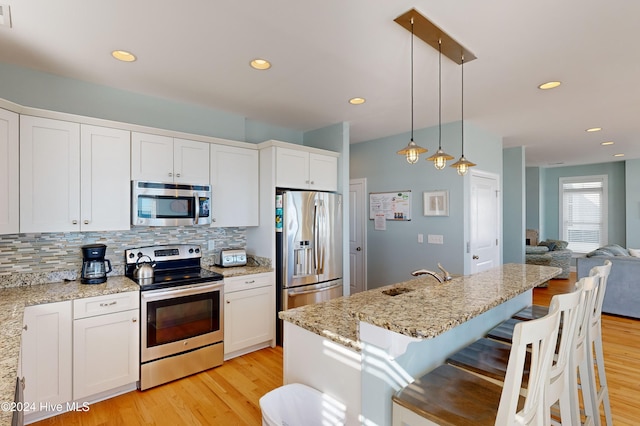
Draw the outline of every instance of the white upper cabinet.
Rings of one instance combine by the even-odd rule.
[[[130,206],[131,202],[130,193],[130,132],[124,130],[85,125],[81,125],[81,231],[97,231],[122,230],[130,228]]]
[[[57,232],[115,230],[129,229],[129,187],[129,132],[125,131],[37,117],[20,116],[20,232]]]
[[[18,114],[0,108],[0,234],[13,234],[19,232],[19,138],[19,121]]]
[[[142,180],[164,182],[176,182],[192,184],[201,184],[209,182],[209,143],[174,138],[165,136],[133,132],[131,138],[131,174],[133,180]]]
[[[80,125],[75,123],[22,115],[20,119],[20,232],[66,232],[79,230],[80,220]]]
[[[295,149],[276,147],[276,186],[286,188],[318,190],[337,191],[337,156],[326,155]]]
[[[174,181],[178,182],[200,184],[209,182],[209,156],[210,144],[208,143],[181,139],[174,139],[174,157],[173,161],[174,173]]]
[[[259,171],[258,150],[229,146],[212,144],[210,148],[210,153],[212,196],[212,226],[223,227],[257,226],[259,222]]]

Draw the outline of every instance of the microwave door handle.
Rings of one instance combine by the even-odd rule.
[[[200,211],[199,204],[199,197],[198,193],[196,193],[194,194],[195,200],[194,198],[195,206],[195,213],[194,224],[197,225],[199,220]]]

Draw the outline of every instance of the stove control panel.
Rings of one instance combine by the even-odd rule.
[[[148,256],[151,260],[151,262],[164,262],[189,259],[200,259],[202,256],[201,248],[197,245],[181,244],[175,245],[153,246],[134,248],[125,250],[125,259],[127,264],[135,264],[142,256]]]

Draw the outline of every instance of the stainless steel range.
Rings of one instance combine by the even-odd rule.
[[[180,244],[143,247],[125,250],[126,269],[124,274],[140,284],[141,312],[141,358],[139,389],[143,390],[221,365],[223,361],[223,275],[200,268],[201,250],[197,245]],[[138,273],[143,267],[146,272],[144,276]],[[147,273],[153,265],[152,274]]]

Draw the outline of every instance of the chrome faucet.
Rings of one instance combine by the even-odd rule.
[[[442,271],[442,276],[435,272],[430,270],[425,269],[421,269],[411,272],[411,275],[416,276],[425,275],[429,275],[433,277],[441,283],[452,280],[452,276],[444,268],[440,263],[437,263],[438,268]]]

